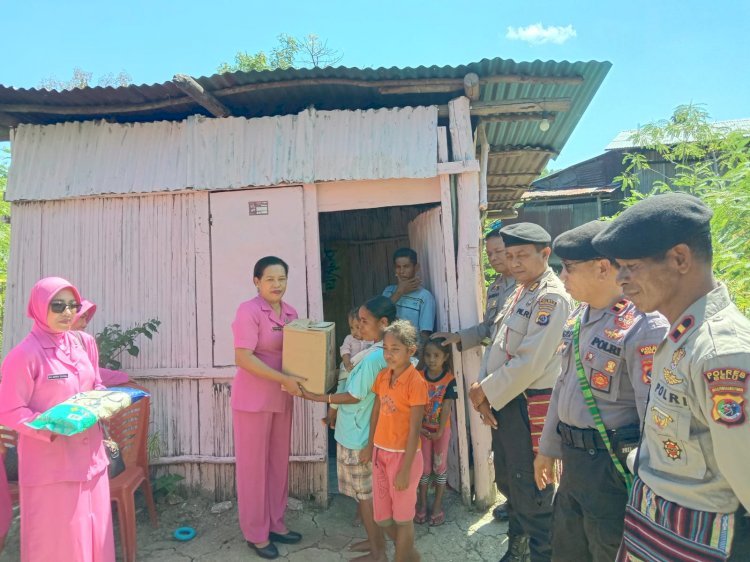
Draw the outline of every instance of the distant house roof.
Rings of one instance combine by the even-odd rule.
[[[50,91],[42,89],[18,89],[0,85],[0,140],[8,140],[9,129],[23,123],[42,124],[105,119],[111,122],[123,123],[183,120],[192,115],[257,117],[296,114],[312,106],[319,110],[349,110],[438,105],[440,118],[447,124],[447,102],[464,93],[464,79],[470,72],[479,76],[479,96],[472,103],[472,117],[483,123],[490,150],[488,170],[488,199],[491,211],[510,210],[551,158],[559,154],[611,67],[609,62],[532,61],[524,62],[495,58],[458,66],[402,68],[320,68],[228,73],[196,78],[180,75],[165,83],[122,87],[90,87],[65,91]],[[539,124],[543,119],[550,126],[543,131]]]
[[[602,194],[610,194],[617,190],[617,187],[605,186],[607,187],[588,187],[576,188],[554,189],[534,189],[526,192],[522,197],[522,201],[527,202],[543,200],[560,199],[570,199],[595,197]]]
[[[633,137],[638,131],[638,129],[621,131],[615,137],[604,149],[608,151],[613,150],[621,150],[635,148],[642,146],[634,141]],[[711,123],[711,127],[718,131],[748,131],[750,134],[750,119],[736,119],[732,120],[719,121]],[[675,138],[670,140],[677,143],[678,139]],[[669,144],[670,139],[667,139],[667,144]]]

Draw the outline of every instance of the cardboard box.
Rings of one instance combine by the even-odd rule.
[[[307,378],[303,385],[311,392],[322,394],[334,388],[336,384],[336,353],[335,322],[314,322],[308,319],[298,319],[284,326],[283,337],[282,371],[291,374]]]

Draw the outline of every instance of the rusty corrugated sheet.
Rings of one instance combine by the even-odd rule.
[[[255,119],[237,118],[211,119],[192,117],[180,122],[164,121],[153,123],[117,124],[97,122],[63,123],[51,126],[24,125],[19,127],[13,141],[13,162],[10,172],[6,197],[9,201],[32,200],[50,200],[102,194],[144,193],[188,189],[222,189],[320,181],[434,177],[437,172],[437,147],[436,142],[437,110],[434,106],[385,110],[325,112],[306,109],[301,114]]]

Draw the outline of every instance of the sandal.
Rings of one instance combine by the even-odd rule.
[[[427,522],[427,511],[426,507],[425,507],[420,510],[417,510],[414,519],[414,523],[419,524],[423,524]]]
[[[430,526],[439,526],[444,524],[446,518],[445,516],[445,512],[441,510],[441,511],[437,513],[433,513],[430,519]]]

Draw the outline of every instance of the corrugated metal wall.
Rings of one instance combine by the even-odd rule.
[[[287,183],[312,183],[316,181],[435,177],[437,167],[437,108],[433,106],[361,111],[305,111],[300,114],[256,119],[234,118],[213,119],[197,116],[178,122],[114,124],[101,121],[19,126],[12,140],[13,156],[6,195],[8,201],[51,200],[100,194],[148,193],[189,189],[233,189],[250,186],[266,186]]]
[[[142,352],[138,358],[123,356],[123,369],[127,371],[149,369],[167,375],[174,370],[205,366],[210,357],[200,359],[197,342],[201,323],[211,324],[211,318],[199,316],[196,303],[197,277],[209,262],[201,259],[200,248],[208,237],[208,197],[205,193],[154,196],[80,199],[74,201],[12,204],[13,228],[4,332],[4,352],[23,339],[30,326],[25,310],[30,289],[40,277],[57,274],[76,284],[83,296],[98,304],[98,310],[88,330],[93,334],[112,322],[127,326],[155,317],[163,322],[153,341],[139,340]],[[152,432],[159,433],[162,457],[195,456],[230,457],[234,454],[229,403],[229,378],[152,378],[141,381],[152,392]],[[234,487],[234,466],[230,464],[207,464],[189,463],[159,469],[185,475],[187,484],[214,491],[217,498],[231,497]]]

